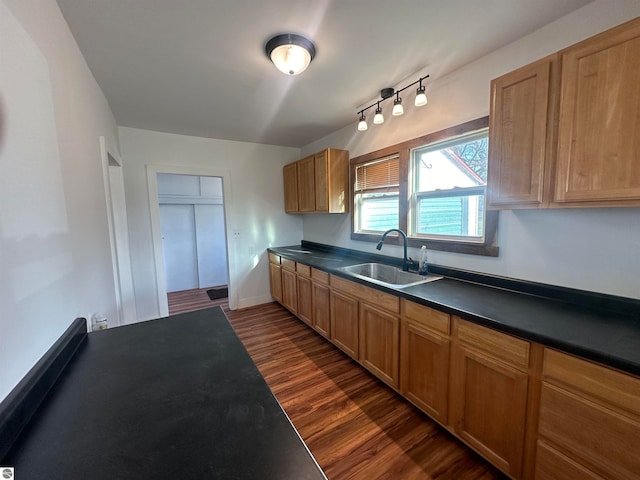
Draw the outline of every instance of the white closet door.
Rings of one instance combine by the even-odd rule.
[[[199,288],[198,276],[194,206],[186,204],[161,204],[160,209],[165,269],[167,284],[167,291],[171,292]]]
[[[195,205],[195,210],[198,254],[199,288],[204,288],[228,284],[224,215],[224,205],[202,205]]]

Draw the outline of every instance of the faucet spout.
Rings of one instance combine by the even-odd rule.
[[[402,266],[403,271],[409,271],[409,266],[414,264],[413,260],[407,257],[407,238],[406,233],[399,229],[394,228],[388,230],[383,233],[381,238],[376,247],[377,250],[381,250],[385,240],[387,236],[390,232],[397,232],[403,239],[403,268]]]

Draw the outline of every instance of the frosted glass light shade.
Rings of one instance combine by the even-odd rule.
[[[297,75],[303,72],[309,65],[311,61],[311,56],[307,50],[300,46],[296,45],[282,45],[273,50],[270,57],[275,66],[281,71],[288,75]]]
[[[423,106],[427,104],[427,98],[425,92],[425,88],[426,87],[422,86],[417,89],[414,105],[420,107],[418,106]]]
[[[358,126],[358,130],[361,131],[365,131],[368,129],[368,125],[366,121],[366,120],[363,119],[359,121]]]
[[[403,115],[404,111],[403,107],[401,102],[395,101],[394,104],[392,112],[393,117],[394,116],[398,116]]]
[[[384,119],[383,115],[380,111],[375,114],[373,121],[374,124],[380,124],[384,123]]]

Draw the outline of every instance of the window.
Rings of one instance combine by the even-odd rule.
[[[410,246],[419,247],[424,244],[430,249],[491,256],[498,256],[498,248],[495,244],[497,225],[497,211],[485,211],[485,198],[488,163],[488,116],[352,159],[351,160],[351,177],[353,181],[353,206],[352,239],[377,242],[384,231],[395,227],[407,232]]]
[[[449,238],[478,243],[484,242],[485,196],[488,156],[488,134],[487,129],[467,135],[414,149],[411,154],[411,173],[412,187],[409,232],[413,236],[425,238],[444,239]]]
[[[361,164],[355,167],[354,192],[354,212],[355,230],[359,232],[383,232],[391,228],[399,228],[399,158],[397,154]]]

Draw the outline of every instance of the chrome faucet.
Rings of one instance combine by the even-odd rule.
[[[381,250],[385,239],[387,235],[391,232],[396,232],[400,234],[403,238],[404,246],[404,250],[403,265],[402,267],[403,271],[409,271],[409,266],[415,265],[415,263],[412,259],[407,257],[407,238],[406,234],[402,230],[393,228],[395,229],[390,229],[384,232],[381,238],[376,247],[377,250]]]

